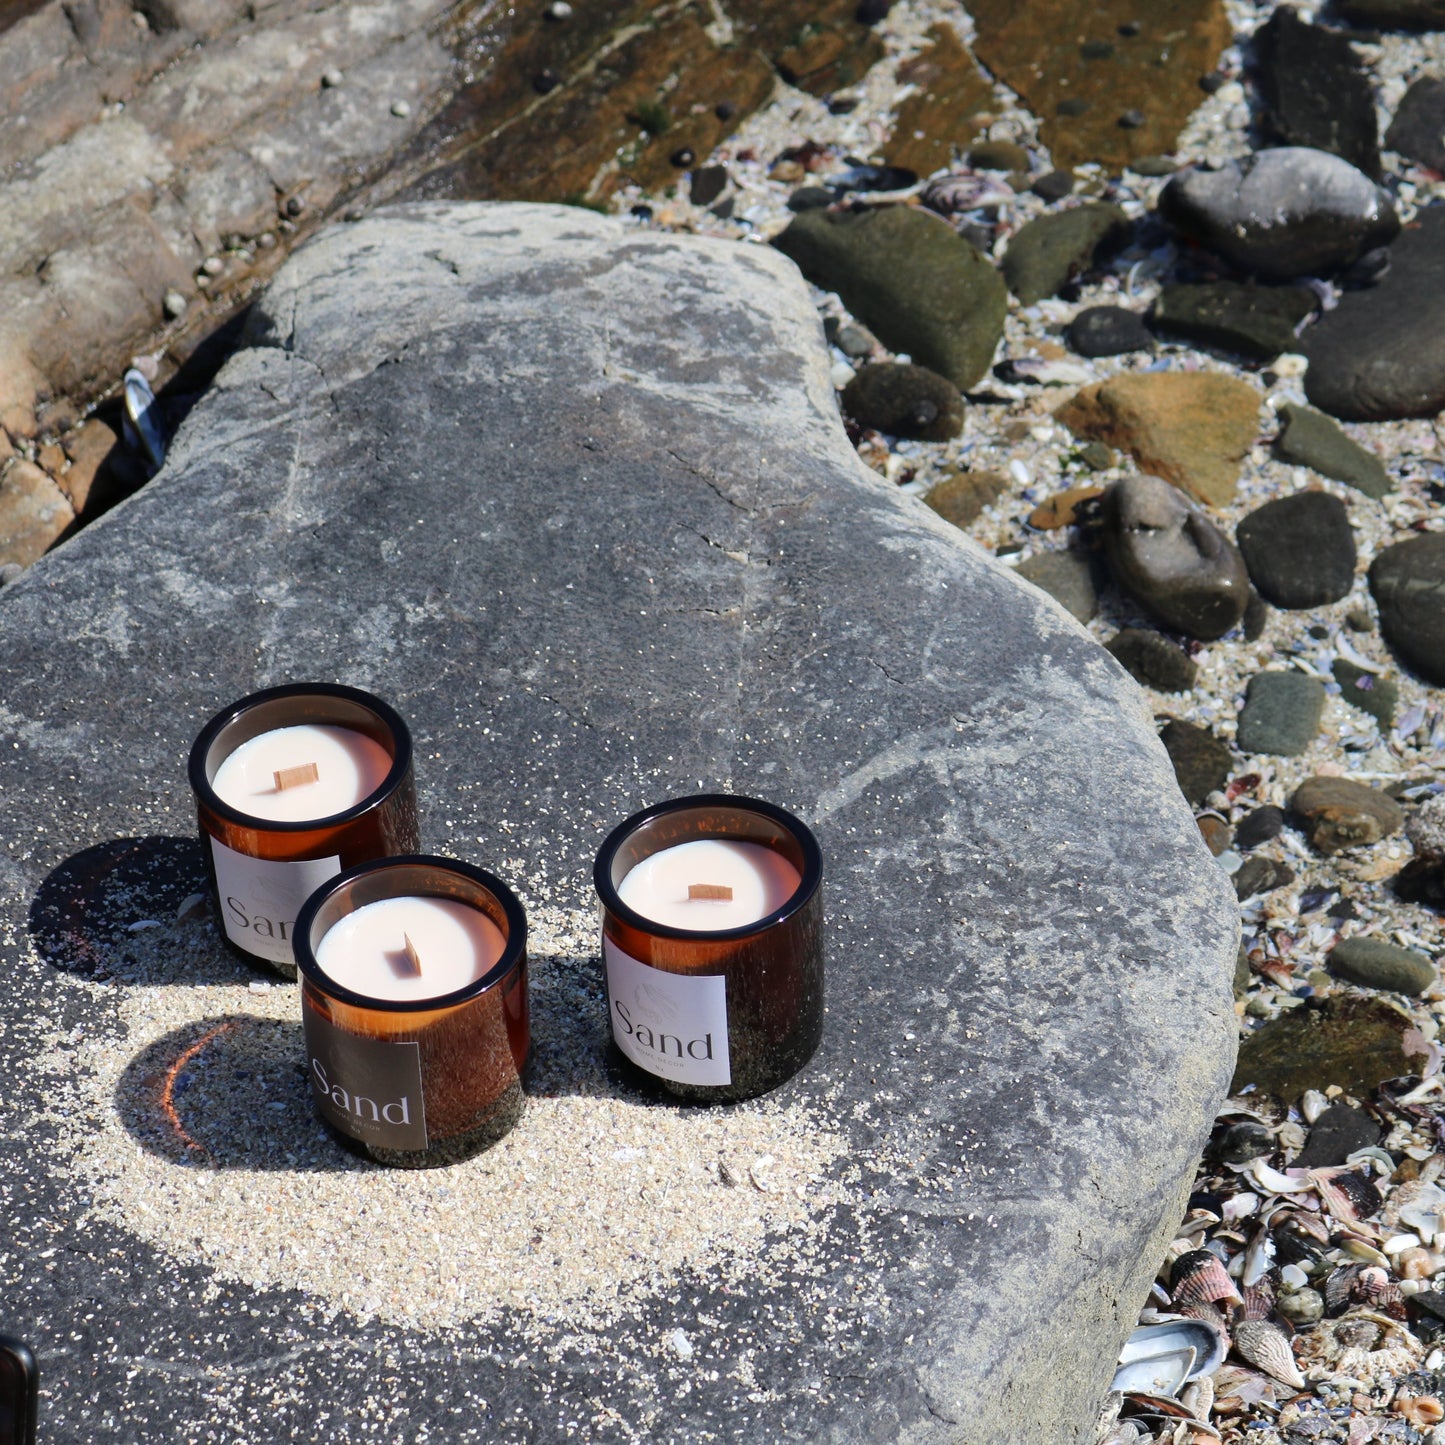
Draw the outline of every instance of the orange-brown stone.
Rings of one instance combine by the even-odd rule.
[[[989,122],[994,99],[991,85],[951,27],[940,23],[928,31],[929,46],[899,68],[899,83],[916,87],[899,108],[887,154],[889,161],[925,176],[956,163]]]
[[[1071,525],[1076,521],[1079,508],[1085,503],[1101,495],[1104,489],[1098,486],[1084,485],[1075,487],[1053,494],[1031,512],[1028,518],[1028,525],[1040,530],[1056,530]]]

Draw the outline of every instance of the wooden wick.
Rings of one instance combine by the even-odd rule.
[[[693,884],[689,886],[688,896],[689,900],[697,899],[719,901],[733,901],[733,890],[730,886],[706,884]]]
[[[421,961],[417,950],[413,942],[408,935],[404,934],[404,950],[414,976],[421,976],[422,972]]]
[[[278,770],[273,773],[277,792],[284,791],[290,788],[316,782],[319,777],[318,765],[314,762]]]

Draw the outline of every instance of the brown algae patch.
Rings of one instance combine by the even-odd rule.
[[[350,1156],[322,1131],[310,1105],[295,984],[263,982],[224,952],[207,918],[134,919],[114,930],[115,972],[109,982],[56,981],[117,1002],[120,1028],[53,1033],[39,1062],[54,1083],[49,1120],[61,1133],[62,1156],[53,1167],[83,1184],[94,1212],[177,1260],[204,1263],[217,1277],[255,1288],[293,1288],[357,1315],[415,1327],[443,1328],[512,1311],[542,1327],[595,1327],[663,1291],[684,1272],[763,1284],[774,1270],[806,1268],[844,1191],[835,1181],[845,1142],[820,1104],[799,1098],[710,1109],[654,1102],[609,1079],[595,914],[529,907],[534,1053],[526,1112],[512,1133],[472,1161],[435,1171],[390,1170]]]

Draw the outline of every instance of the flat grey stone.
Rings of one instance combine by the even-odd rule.
[[[1318,678],[1296,671],[1266,672],[1254,675],[1248,684],[1246,702],[1238,720],[1236,746],[1244,753],[1297,756],[1304,752],[1317,734],[1326,696],[1324,684]]]
[[[1353,937],[1342,940],[1328,954],[1327,961],[1331,971],[1360,986],[1417,997],[1437,981],[1437,969],[1430,957],[1418,951],[1393,944],[1387,940],[1371,937]]]
[[[1307,466],[1325,476],[1342,481],[1378,501],[1394,489],[1394,484],[1380,458],[1349,437],[1332,419],[1310,407],[1287,402],[1279,410],[1281,429],[1275,443],[1276,456],[1288,463]]]
[[[239,1437],[358,1440],[555,1441],[618,1419],[670,1440],[1087,1442],[1115,1360],[1174,1230],[1233,1061],[1237,910],[1227,880],[1207,854],[1135,687],[1070,618],[858,462],[839,423],[817,316],[792,264],[769,250],[631,230],[581,209],[417,205],[333,231],[292,258],[255,313],[250,339],[189,417],[159,478],[0,593],[0,641],[7,659],[0,1068],[0,1204],[6,1224],[6,1328],[31,1341],[46,1373],[46,1441],[79,1445],[116,1418],[132,1438]],[[729,1284],[715,1255],[649,1282],[646,1249],[629,1262],[623,1302],[547,1320],[524,1303],[553,1267],[549,1243],[521,1278],[471,1280],[496,1314],[439,1334],[277,1280],[225,1275],[185,1239],[170,1253],[89,1201],[101,1183],[68,1153],[116,1107],[54,1115],[55,1058],[140,1053],[126,1023],[133,986],[100,980],[84,951],[89,849],[131,851],[138,880],[113,928],[121,941],[139,909],[172,920],[198,869],[183,759],[204,718],[260,684],[335,676],[380,692],[412,721],[425,847],[470,858],[517,882],[534,917],[534,1039],[551,1078],[584,1059],[596,1084],[566,1101],[583,1119],[648,1102],[608,1069],[589,865],[604,834],[633,808],[704,786],[765,795],[809,819],[827,858],[828,1016],[821,1052],[765,1106],[842,1133],[811,1255],[769,1235],[756,1266]],[[356,1241],[307,1203],[315,1178],[281,1156],[254,1180],[289,1179],[297,1242],[343,1265]],[[399,1207],[437,1175],[384,1175],[347,1163],[363,1203],[383,1184]],[[178,1191],[234,1188],[214,1158],[186,1154],[172,1169]],[[199,935],[203,975],[247,1000],[245,969]],[[557,1013],[559,977],[598,981],[576,1017]],[[37,904],[69,879],[62,951]],[[556,1101],[534,1096],[516,1137],[544,1128]],[[442,1208],[417,1225],[445,1247],[457,1228]],[[517,1225],[525,1228],[530,1168],[520,1154]],[[715,1128],[716,1113],[692,1109],[672,1127]],[[316,1150],[314,1121],[296,1116],[296,1139]],[[573,916],[582,941],[546,943]]]

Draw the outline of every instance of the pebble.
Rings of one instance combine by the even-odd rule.
[[[1342,700],[1374,718],[1382,732],[1388,732],[1393,723],[1398,701],[1398,686],[1392,679],[1362,668],[1346,659],[1338,658],[1332,664],[1332,675],[1340,687]]]
[[[1306,466],[1324,476],[1341,481],[1378,500],[1394,490],[1394,484],[1380,458],[1349,437],[1332,419],[1311,407],[1295,403],[1285,403],[1279,410],[1281,429],[1274,445],[1276,457],[1288,464]]]
[[[1264,362],[1295,347],[1297,326],[1314,311],[1317,297],[1308,288],[1283,286],[1267,287],[1230,282],[1199,284],[1176,283],[1164,286],[1150,313],[1150,324],[1157,333]]]
[[[1284,811],[1275,805],[1264,805],[1250,811],[1234,828],[1234,845],[1239,848],[1251,849],[1275,838],[1282,832],[1285,822]]]
[[[1399,803],[1380,790],[1350,779],[1317,775],[1306,779],[1295,792],[1290,802],[1290,812],[1312,847],[1321,854],[1330,855],[1348,848],[1371,844],[1398,831],[1403,825],[1404,815]]]
[[[1307,491],[1275,499],[1249,513],[1236,527],[1236,538],[1248,569],[1251,582],[1263,597],[1276,607],[1292,610],[1316,607],[1343,599],[1353,586],[1356,555],[1354,536],[1344,504],[1330,493]]]
[[[1306,1287],[1297,1289],[1281,1291],[1276,1300],[1277,1312],[1297,1327],[1307,1327],[1318,1322],[1323,1317],[1325,1305],[1322,1295],[1313,1288]]]
[[[1057,293],[1071,280],[1090,269],[1100,257],[1119,247],[1129,235],[1130,222],[1118,205],[1091,202],[1063,211],[1045,214],[1026,223],[1011,239],[1001,265],[1009,288],[1025,307]]]
[[[729,175],[726,165],[710,165],[700,167],[693,172],[689,181],[689,198],[695,206],[709,206],[720,197],[728,185]]]
[[[1231,1123],[1214,1133],[1206,1150],[1206,1157],[1216,1162],[1228,1164],[1242,1164],[1273,1152],[1275,1146],[1274,1133],[1265,1125],[1252,1119]]]
[[[1386,144],[1404,158],[1438,172],[1445,171],[1445,76],[1427,75],[1416,80],[1401,99],[1386,135]]]
[[[188,303],[185,296],[178,291],[172,290],[166,292],[163,301],[163,310],[166,317],[172,320],[178,319],[186,313]]]
[[[1241,752],[1293,757],[1303,753],[1317,735],[1326,697],[1324,684],[1317,678],[1295,671],[1267,671],[1255,675],[1249,682],[1246,701],[1238,720],[1236,743]]]
[[[961,528],[966,527],[978,518],[985,508],[1007,493],[1012,485],[1009,477],[992,470],[960,470],[947,477],[932,488],[923,499],[927,505],[946,519]]]
[[[1369,570],[1369,585],[1379,610],[1381,631],[1391,646],[1410,667],[1434,684],[1445,685],[1445,532],[1427,532],[1387,547],[1377,555]]]
[[[1065,333],[1067,344],[1076,354],[1091,358],[1106,357],[1153,349],[1154,339],[1140,314],[1119,306],[1095,306],[1081,310],[1069,324]]]
[[[1239,623],[1249,598],[1249,583],[1243,559],[1233,544],[1176,489],[1158,477],[1134,476],[1119,482],[1105,495],[1102,506],[1102,540],[1111,571],[1118,584],[1169,628],[1207,641],[1221,636]]]
[[[836,200],[835,193],[825,187],[810,185],[798,188],[791,193],[786,203],[789,210],[797,214],[805,211],[826,209]]]
[[[220,257],[212,256],[204,260],[201,267],[202,272],[209,277],[213,278],[220,275],[224,269],[224,263]]]
[[[1039,177],[1033,182],[1030,188],[1034,194],[1047,202],[1054,202],[1072,194],[1075,184],[1075,178],[1072,173],[1061,170],[1054,170]]]
[[[1287,865],[1262,856],[1256,855],[1244,861],[1232,878],[1237,899],[1242,902],[1256,895],[1272,891],[1293,882],[1295,875]]]
[[[344,76],[341,70],[335,67],[326,69],[322,74],[321,81],[323,88],[337,88],[343,84]]]
[[[1331,9],[1333,15],[1352,24],[1367,28],[1399,28],[1409,30],[1445,30],[1445,0],[1336,0]]]
[[[1005,140],[975,143],[967,152],[966,159],[968,165],[976,169],[1003,172],[1027,172],[1030,166],[1029,152],[1021,145]]]
[[[410,116],[412,109],[410,103],[404,100],[395,100],[390,107],[390,112],[394,117],[401,118],[406,118]]]
[[[1097,614],[1099,605],[1098,584],[1094,566],[1088,557],[1071,550],[1055,550],[1035,554],[1017,565],[1015,573],[1050,595],[1081,623],[1087,623]]]
[[[1341,1102],[1336,1102],[1324,1110],[1310,1127],[1309,1136],[1303,1149],[1293,1162],[1293,1168],[1326,1168],[1344,1164],[1350,1155],[1361,1149],[1378,1145],[1381,1137],[1380,1125],[1362,1110]]]
[[[1029,526],[1039,530],[1056,530],[1075,524],[1079,518],[1080,509],[1103,494],[1104,488],[1097,485],[1080,485],[1053,494],[1031,511],[1027,520]]]
[[[1160,692],[1181,693],[1190,691],[1197,681],[1198,665],[1188,654],[1157,633],[1143,629],[1124,628],[1105,644],[1107,649],[1137,681]]]
[[[1269,279],[1283,280],[1335,272],[1369,251],[1391,242],[1400,225],[1389,195],[1349,162],[1327,152],[1307,147],[1288,146],[1259,152],[1211,171],[1196,169],[1180,173],[1165,185],[1158,202],[1160,214],[1170,223],[1241,268]]]
[[[1206,728],[1179,719],[1170,719],[1161,730],[1160,737],[1174,767],[1181,791],[1190,805],[1199,806],[1210,793],[1222,787],[1232,768],[1232,757],[1228,745]]]
[[[1318,148],[1336,154],[1375,180],[1380,176],[1378,133],[1373,87],[1352,44],[1341,34],[1303,21],[1293,9],[1286,6],[1276,9],[1270,19],[1254,33],[1254,80],[1261,103],[1263,127],[1272,139],[1287,145]]]
[[[1218,858],[1230,848],[1232,840],[1232,831],[1226,821],[1217,814],[1207,813],[1200,815],[1196,820],[1202,837],[1213,856]]]
[[[798,213],[773,243],[819,287],[837,292],[852,315],[873,331],[886,346],[939,373],[960,390],[967,390],[986,375],[1003,330],[1008,291],[991,262],[940,218],[916,207],[894,206],[848,212],[814,210]]]
[[[1369,937],[1353,937],[1338,942],[1328,956],[1328,965],[1332,972],[1359,986],[1416,996],[1433,986],[1437,978],[1436,966],[1427,956],[1415,950],[1392,944],[1385,940]]]
[[[863,366],[841,392],[844,411],[859,425],[913,440],[943,441],[959,435],[963,424],[963,405],[956,386],[938,374],[920,365],[884,362]]]
[[[1374,421],[1436,416],[1445,406],[1445,204],[1421,210],[1390,250],[1390,270],[1376,286],[1344,293],[1338,305],[1305,332],[1300,347],[1309,360],[1304,390],[1311,404],[1343,420]]]

